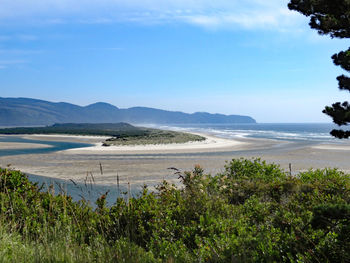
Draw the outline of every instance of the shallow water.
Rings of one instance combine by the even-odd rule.
[[[71,180],[64,180],[35,175],[31,174],[27,174],[29,180],[35,183],[38,183],[38,186],[43,186],[42,191],[47,191],[49,186],[52,185],[54,190],[54,194],[65,193],[70,195],[74,201],[86,200],[88,202],[94,207],[96,207],[95,201],[102,195],[108,192],[106,199],[108,207],[114,204],[119,196],[126,199],[128,198],[128,187],[124,185],[120,185],[119,187],[115,186],[96,184],[92,181],[88,180],[84,183],[75,182]],[[130,197],[137,196],[141,191],[141,187],[132,187],[130,190]]]

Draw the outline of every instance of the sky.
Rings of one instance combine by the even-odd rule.
[[[143,106],[191,113],[201,111],[213,113],[248,115],[262,123],[277,122],[331,122],[330,118],[322,113],[324,106],[349,99],[349,93],[338,91],[336,77],[344,72],[332,64],[331,55],[349,47],[346,41],[319,35],[308,26],[308,19],[297,12],[288,11],[286,0],[80,0],[0,0],[0,97],[27,97],[59,102],[63,101],[84,106],[101,101],[110,103],[120,108]]]

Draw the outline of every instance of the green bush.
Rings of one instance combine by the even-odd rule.
[[[25,175],[19,172],[5,169],[0,170],[0,258],[5,262],[168,262],[350,262],[350,176],[334,169],[314,170],[291,176],[276,165],[259,160],[234,159],[226,164],[224,172],[216,175],[205,174],[202,168],[197,166],[191,171],[183,173],[176,172],[182,183],[179,187],[164,181],[158,185],[156,191],[151,192],[145,187],[138,197],[131,198],[128,202],[122,198],[118,198],[113,206],[106,207],[106,193],[97,200],[95,209],[85,202],[75,202],[65,194],[54,195],[51,188],[46,192],[41,191],[40,187],[30,182]]]

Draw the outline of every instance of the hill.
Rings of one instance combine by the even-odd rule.
[[[199,123],[256,123],[254,119],[248,116],[234,115],[212,114],[204,112],[198,112],[191,114],[180,112],[169,111],[144,107],[134,107],[126,109],[120,109],[110,104],[101,102],[96,103],[86,106],[80,106],[68,103],[62,102],[57,103],[41,100],[26,98],[0,98],[0,126],[20,126],[43,125],[51,125],[55,123],[113,123],[120,122],[150,124],[160,124]]]

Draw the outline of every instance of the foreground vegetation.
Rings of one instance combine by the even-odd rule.
[[[52,195],[52,189],[47,192],[41,192],[39,187],[31,183],[22,172],[4,169],[0,170],[0,259],[5,262],[182,262],[350,262],[350,176],[334,169],[330,169],[310,171],[291,176],[275,165],[256,160],[235,159],[226,164],[225,171],[215,176],[204,174],[201,167],[195,166],[194,171],[182,173],[174,169],[175,175],[179,177],[183,184],[180,188],[163,181],[154,192],[149,192],[146,187],[140,195],[127,201],[120,197],[112,207],[106,207],[105,202],[106,195],[102,195],[96,202],[98,208],[94,209],[84,201],[73,202],[71,198],[63,193],[56,195]]]
[[[76,135],[110,136],[112,137],[103,143],[104,146],[117,145],[132,145],[155,144],[184,143],[192,141],[202,141],[206,139],[204,137],[192,134],[180,132],[170,131],[133,126],[127,123],[106,123],[96,124],[84,123],[80,124],[70,123],[65,124],[55,124],[51,126],[39,127],[21,127],[0,129],[0,134],[16,135],[21,134],[53,134]]]

